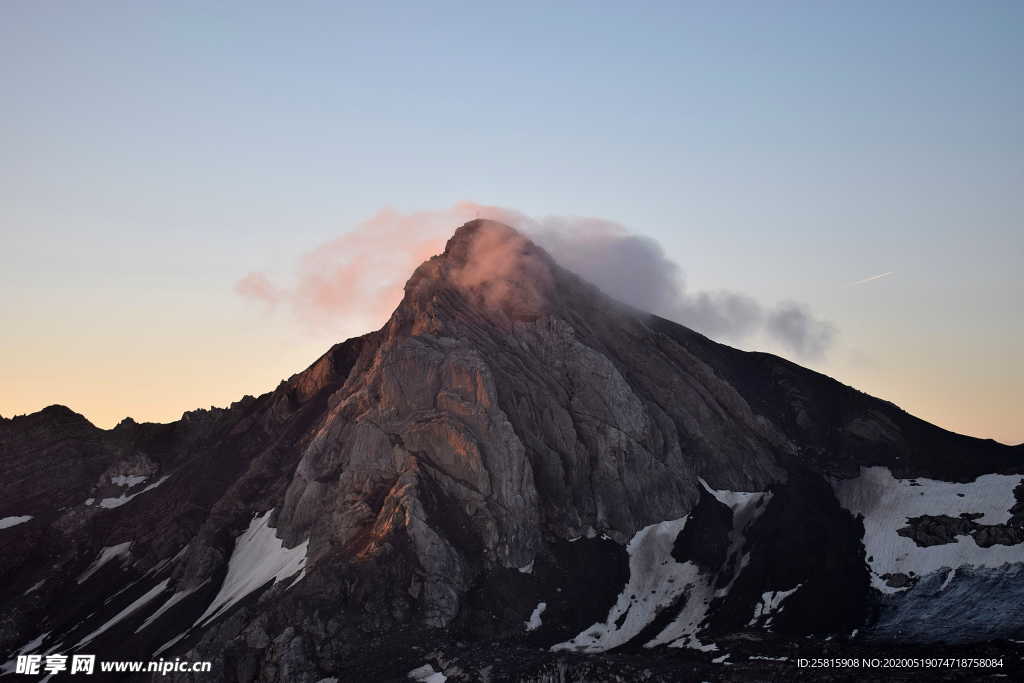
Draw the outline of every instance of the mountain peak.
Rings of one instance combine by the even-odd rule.
[[[528,242],[524,235],[514,228],[504,223],[489,219],[478,218],[467,222],[457,228],[446,244],[444,254],[451,257],[462,258],[468,257],[470,247],[482,234],[489,233],[497,235],[517,236]]]
[[[441,257],[455,270],[458,282],[466,286],[471,286],[483,281],[494,281],[525,276],[524,270],[535,273],[540,270],[550,271],[555,264],[552,258],[526,235],[518,230],[504,223],[488,219],[475,219],[458,227],[448,241]]]
[[[447,243],[444,252],[421,264],[406,285],[406,294],[400,309],[410,309],[420,316],[429,310],[436,313],[436,306],[443,301],[449,304],[458,301],[479,313],[511,320],[533,320],[550,311],[558,267],[547,253],[514,228],[494,220],[476,219],[458,227]]]
[[[73,425],[77,426],[84,425],[92,428],[93,426],[86,417],[76,412],[67,406],[60,404],[51,404],[34,413],[14,416],[13,420],[35,422],[48,425]]]

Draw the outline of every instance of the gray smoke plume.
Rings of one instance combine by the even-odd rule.
[[[769,311],[749,295],[729,291],[691,292],[687,289],[682,269],[666,255],[660,245],[650,238],[631,234],[620,225],[599,219],[577,218],[530,219],[523,228],[561,264],[597,286],[610,295],[632,306],[678,322],[716,339],[738,342],[761,330],[795,355],[804,358],[821,358],[833,342],[835,330],[831,324],[814,318],[804,306],[794,303],[784,303]]]

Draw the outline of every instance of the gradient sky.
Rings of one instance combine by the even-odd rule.
[[[7,417],[63,402],[106,428],[125,416],[166,422],[190,408],[227,404],[246,393],[261,393],[310,362],[341,334],[363,333],[357,321],[340,321],[338,330],[313,332],[237,296],[232,287],[246,272],[261,270],[287,277],[303,254],[388,207],[401,211],[442,208],[467,199],[529,213],[604,217],[657,240],[685,270],[691,288],[740,290],[766,302],[798,300],[838,328],[837,344],[813,367],[952,430],[1013,443],[1024,442],[1024,276],[1024,2],[487,3],[49,2],[6,0],[0,6],[0,413]],[[743,346],[780,351],[755,338]],[[891,271],[892,275],[858,285],[850,283]]]

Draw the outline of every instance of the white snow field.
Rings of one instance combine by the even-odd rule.
[[[791,589],[783,591],[771,591],[762,593],[761,599],[755,607],[754,612],[748,626],[753,626],[762,620],[764,621],[763,628],[770,630],[774,614],[780,607],[783,601],[798,590],[803,585],[802,583]]]
[[[448,679],[443,673],[435,671],[432,665],[428,663],[409,672],[407,676],[410,680],[422,683],[444,683]]]
[[[138,496],[150,491],[158,487],[168,479],[170,475],[166,475],[142,490],[132,494],[124,493],[117,497],[104,498],[96,502],[92,499],[87,500],[85,504],[90,505],[95,504],[102,508],[111,509],[119,507],[129,502]]]
[[[144,475],[119,475],[111,477],[111,483],[122,487],[131,488],[146,481],[148,477]]]
[[[712,651],[718,648],[712,643],[704,644],[697,637],[697,632],[706,616],[708,607],[714,598],[723,597],[728,594],[736,580],[749,563],[749,557],[745,555],[737,562],[733,563],[734,569],[728,583],[722,588],[715,591],[714,586],[717,581],[717,576],[699,575],[692,587],[685,606],[675,620],[644,646],[649,648],[667,644],[671,647],[683,647],[705,651]],[[729,507],[733,514],[733,526],[729,536],[730,546],[726,557],[737,557],[742,550],[746,530],[762,513],[771,497],[771,492],[737,492],[713,489],[701,478],[701,485],[721,503]]]
[[[962,567],[998,567],[1012,563],[1024,562],[1024,545],[994,545],[987,548],[978,546],[971,536],[957,536],[955,542],[927,547],[919,547],[913,539],[897,534],[898,530],[907,526],[909,518],[925,515],[945,515],[955,517],[963,513],[983,513],[976,521],[981,524],[1000,524],[1010,520],[1010,509],[1016,502],[1013,491],[1023,478],[1019,475],[984,475],[969,483],[948,482],[924,478],[896,479],[887,467],[862,467],[858,478],[832,481],[833,488],[841,505],[855,515],[862,515],[865,531],[863,542],[871,571],[872,586],[883,593],[891,594],[903,591],[909,587],[890,587],[882,577],[886,574],[915,574],[921,577],[941,571],[944,577],[943,590],[956,578],[955,571]]]
[[[603,652],[623,644],[639,633],[660,611],[673,603],[686,589],[696,576],[697,568],[690,563],[681,564],[671,557],[674,541],[685,525],[687,517],[650,525],[637,532],[627,546],[630,573],[628,582],[609,613],[605,623],[596,623],[571,640],[554,645],[551,649],[557,651]],[[625,619],[619,627],[616,622],[624,615]]]
[[[23,515],[21,516],[11,516],[0,518],[0,529],[6,529],[23,523],[30,520],[34,517],[30,515]]]
[[[254,516],[247,530],[236,540],[225,578],[220,590],[204,613],[194,622],[197,626],[213,620],[252,592],[271,582],[282,581],[302,571],[305,565],[309,539],[294,548],[285,548],[281,540],[277,538],[275,529],[268,525],[273,510],[269,510],[261,516]],[[296,582],[302,578],[301,573]]]
[[[149,626],[176,604],[194,593],[207,584],[206,580],[203,583],[196,587],[188,590],[176,592],[172,595],[135,630],[136,634]]]
[[[131,540],[126,542],[112,546],[102,548],[98,556],[93,562],[76,581],[78,584],[82,584],[108,563],[117,558],[127,558],[130,554]]]
[[[87,644],[103,633],[113,627],[161,594],[167,588],[168,580],[165,580],[156,585],[140,597],[130,604],[101,626],[80,640],[71,649],[73,650]]]
[[[603,652],[626,643],[637,635],[655,619],[659,613],[685,595],[686,602],[680,614],[644,647],[668,644],[674,647],[686,647],[708,651],[716,649],[715,645],[701,643],[696,635],[713,598],[727,593],[736,577],[746,565],[746,560],[735,563],[736,568],[729,584],[718,592],[714,588],[716,577],[703,574],[697,565],[689,561],[680,563],[671,556],[675,539],[685,526],[688,516],[647,526],[636,533],[627,546],[630,573],[628,582],[604,623],[595,623],[571,640],[554,645],[551,651]],[[719,501],[733,509],[733,528],[730,533],[730,554],[739,552],[743,542],[743,532],[758,515],[771,494],[766,492],[751,493],[714,490],[701,479],[701,485]]]
[[[544,602],[539,602],[531,614],[530,619],[525,624],[526,631],[533,631],[542,626],[542,621],[541,616],[548,605]]]

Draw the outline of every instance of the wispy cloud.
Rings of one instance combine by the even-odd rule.
[[[880,274],[874,275],[858,281],[851,283],[850,282],[850,286],[854,286],[863,284],[880,279],[893,275],[895,271],[889,271]]]
[[[683,268],[666,254],[659,243],[606,219],[579,217],[553,217],[533,218],[515,210],[463,201],[445,209],[404,213],[385,209],[334,240],[311,250],[302,261],[293,286],[279,286],[261,272],[247,274],[234,288],[242,296],[272,307],[282,303],[306,323],[326,331],[342,325],[374,329],[383,323],[402,299],[403,284],[419,263],[441,251],[455,226],[475,218],[489,218],[518,228],[547,251],[557,262],[621,301],[691,327],[718,340],[739,342],[761,331],[801,358],[821,358],[832,344],[836,330],[830,323],[816,318],[802,305],[786,301],[771,308],[746,294],[729,290],[693,291],[686,286]],[[489,297],[501,297],[505,292],[501,288],[510,264],[506,256],[519,252],[498,233],[479,245],[473,268],[459,275],[465,285],[489,281]]]

